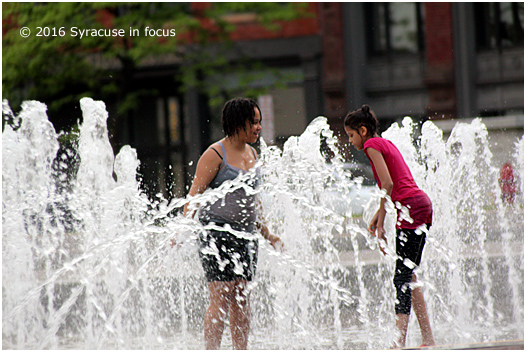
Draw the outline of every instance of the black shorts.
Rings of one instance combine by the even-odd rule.
[[[237,281],[241,280],[252,281],[256,271],[258,255],[258,243],[257,239],[250,239],[239,237],[227,231],[220,231],[207,229],[199,235],[200,245],[199,256],[208,282],[221,281]],[[248,237],[253,236],[250,233]]]

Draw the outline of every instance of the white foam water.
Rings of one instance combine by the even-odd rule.
[[[77,142],[64,151],[42,103],[26,101],[17,117],[4,101],[3,110],[16,124],[5,126],[2,143],[2,229],[3,291],[2,344],[5,349],[203,349],[203,318],[208,302],[208,291],[198,256],[197,234],[204,229],[195,219],[185,218],[175,211],[187,202],[199,203],[220,197],[230,190],[245,186],[243,182],[195,197],[152,202],[141,192],[136,172],[140,162],[133,148],[126,146],[114,157],[107,135],[105,103],[82,98],[83,120]],[[394,206],[390,207],[388,230],[389,256],[380,255],[375,241],[367,233],[366,224],[379,201],[380,193],[374,195],[362,214],[336,214],[320,200],[334,179],[342,195],[357,184],[345,177],[341,153],[324,117],[314,119],[301,136],[289,138],[282,149],[261,143],[262,186],[259,190],[269,230],[281,238],[286,250],[277,252],[261,238],[257,274],[250,286],[252,318],[249,349],[389,349],[394,335],[394,289],[392,281],[394,266]],[[524,168],[523,139],[517,141],[513,156],[519,180],[515,205],[506,204],[501,200],[497,168],[489,147],[487,130],[480,119],[456,126],[447,140],[433,122],[425,122],[416,137],[417,125],[408,117],[400,125],[394,124],[382,135],[398,145],[418,184],[432,198],[435,222],[429,233],[422,264],[417,270],[425,294],[436,342],[450,344],[523,338],[523,210]],[[419,330],[413,313],[408,338],[409,346],[420,345]],[[333,155],[330,166],[320,150],[322,141]],[[226,326],[222,348],[231,348],[231,336]]]

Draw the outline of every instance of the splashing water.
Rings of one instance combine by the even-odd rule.
[[[188,201],[197,203],[223,196],[229,189],[215,190],[193,198],[151,203],[140,191],[135,172],[139,164],[135,151],[127,145],[114,157],[107,137],[105,104],[85,98],[80,101],[84,117],[77,145],[62,151],[56,132],[46,116],[46,106],[37,102],[24,102],[20,115],[15,117],[5,101],[2,110],[22,124],[16,130],[7,125],[3,134],[2,168],[3,238],[3,290],[2,348],[31,349],[137,349],[203,349],[203,316],[208,303],[208,291],[198,256],[197,234],[203,227],[194,220],[171,214]],[[344,194],[357,184],[343,176],[343,160],[325,118],[315,119],[300,137],[291,137],[281,150],[261,142],[262,198],[269,230],[282,238],[286,248],[283,253],[275,251],[261,238],[257,278],[250,284],[252,319],[249,349],[381,349],[390,347],[394,333],[394,288],[391,283],[395,259],[392,254],[382,257],[365,226],[379,201],[379,191],[366,206],[363,214],[336,214],[321,202],[331,180],[340,180],[336,188]],[[514,154],[516,169],[520,170],[516,203],[510,206],[501,200],[497,168],[493,167],[486,129],[479,118],[469,124],[458,124],[447,140],[432,122],[424,122],[419,139],[413,136],[416,125],[407,117],[400,127],[397,123],[382,135],[398,145],[417,182],[433,201],[434,219],[418,274],[424,291],[435,338],[439,345],[523,338],[523,196],[524,140],[518,140]],[[420,345],[420,332],[412,313],[407,346]],[[323,140],[335,156],[329,166],[319,147]],[[394,243],[394,207],[390,208],[388,244]],[[223,338],[223,348],[232,347],[228,325]],[[244,184],[230,184],[230,191]],[[172,237],[179,245],[170,247]]]

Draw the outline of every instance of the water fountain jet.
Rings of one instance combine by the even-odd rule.
[[[24,102],[21,113],[16,117],[4,101],[4,114],[17,121],[3,131],[3,201],[3,296],[2,335],[3,349],[136,349],[203,349],[202,322],[208,294],[197,254],[196,235],[203,228],[192,219],[169,215],[190,199],[183,198],[152,204],[141,191],[135,174],[139,163],[135,151],[127,145],[115,157],[108,142],[105,103],[82,99],[83,117],[77,147],[60,154],[59,136],[46,116],[46,106],[37,102]],[[281,237],[287,249],[284,253],[276,252],[262,240],[257,277],[251,285],[252,329],[248,347],[258,349],[381,349],[389,347],[394,333],[394,289],[390,283],[395,259],[381,256],[365,229],[361,216],[342,216],[319,202],[332,178],[339,174],[341,192],[357,185],[343,176],[343,159],[325,118],[315,119],[301,136],[289,138],[282,150],[260,142],[264,183],[261,193],[270,230]],[[423,123],[420,137],[414,137],[416,125],[407,117],[400,127],[397,123],[382,135],[398,144],[419,185],[433,200],[435,214],[420,274],[437,343],[450,344],[523,338],[523,171],[523,138],[517,143],[514,159],[520,174],[518,200],[513,206],[501,202],[498,177],[482,120],[457,125],[447,140],[432,122]],[[335,155],[330,166],[318,146],[323,142]],[[408,345],[420,345],[417,327],[409,329]],[[375,196],[362,216],[366,219],[379,196]],[[223,339],[223,348],[232,346],[228,332]],[[168,243],[175,237],[179,245],[173,248]],[[78,171],[72,173],[69,166],[78,163]],[[222,194],[203,194],[204,199]],[[68,187],[58,187],[66,179]]]

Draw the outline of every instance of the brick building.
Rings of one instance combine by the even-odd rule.
[[[232,15],[228,20],[237,25],[237,29],[232,35],[238,50],[284,73],[293,74],[285,87],[260,98],[265,124],[265,140],[279,145],[290,136],[302,133],[309,122],[319,115],[326,116],[335,131],[341,133],[342,116],[366,103],[371,105],[381,120],[382,129],[407,115],[418,121],[432,119],[447,132],[458,119],[480,116],[491,120],[501,147],[523,135],[524,86],[523,3],[351,3],[309,3],[310,17],[288,22],[277,32],[270,32],[254,24],[254,14]],[[210,111],[206,98],[195,91],[190,91],[181,96],[173,85],[172,75],[180,66],[157,64],[145,70],[138,79],[143,86],[155,85],[163,94],[142,103],[142,108],[131,117],[121,143],[136,147],[144,167],[150,170],[144,180],[158,190],[172,189],[174,194],[183,195],[199,156],[210,143],[222,135],[217,112]],[[211,3],[192,3],[197,12]],[[229,59],[235,61],[238,55],[233,52]],[[169,179],[172,171],[176,179]]]

